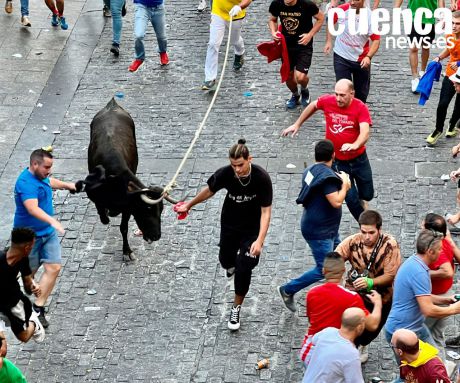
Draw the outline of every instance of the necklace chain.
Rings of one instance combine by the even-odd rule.
[[[243,182],[240,177],[236,176],[236,177],[241,185],[244,187],[246,187],[251,181],[252,168],[251,164],[249,164],[250,168],[249,169],[249,174],[245,177],[241,177],[244,178],[248,178],[248,179],[247,183],[243,183]]]

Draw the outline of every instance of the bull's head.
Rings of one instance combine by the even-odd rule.
[[[161,215],[163,208],[163,199],[173,204],[178,202],[162,192],[163,188],[156,186],[151,186],[148,188],[139,189],[129,193],[132,199],[132,204],[133,206],[132,213],[137,224],[143,235],[143,239],[149,243],[159,240],[161,237]]]

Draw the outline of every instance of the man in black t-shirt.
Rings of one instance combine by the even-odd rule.
[[[258,264],[260,255],[269,226],[271,214],[272,196],[273,192],[270,176],[261,166],[251,164],[252,159],[244,140],[240,139],[229,151],[230,165],[219,169],[207,180],[208,186],[203,189],[190,201],[178,208],[176,212],[187,212],[195,205],[206,200],[222,189],[227,189],[227,194],[222,208],[219,260],[223,268],[227,270],[227,277],[235,276],[235,295],[228,326],[229,330],[238,330],[240,326],[240,308],[249,289],[253,268]]]
[[[45,335],[45,331],[38,318],[37,314],[32,308],[32,304],[21,290],[18,280],[18,273],[22,274],[21,275],[26,292],[31,293],[38,297],[41,293],[41,287],[33,280],[28,257],[33,247],[35,236],[34,231],[28,228],[18,228],[13,229],[11,237],[11,246],[5,250],[0,252],[0,320],[3,320],[10,325],[13,332],[18,339],[23,342],[27,342],[31,338],[38,342],[43,342]]]
[[[287,87],[291,90],[292,96],[286,103],[287,109],[293,109],[299,104],[300,98],[298,84],[301,86],[302,106],[305,107],[310,103],[310,96],[308,86],[309,79],[308,74],[311,63],[313,51],[313,37],[320,29],[324,20],[324,14],[319,9],[316,4],[309,0],[273,0],[269,8],[270,15],[268,24],[272,35],[275,41],[279,41],[280,37],[278,30],[278,18],[280,19],[281,27],[281,32],[285,39],[288,51],[291,72],[286,83]],[[312,18],[316,19],[315,25],[312,22]]]

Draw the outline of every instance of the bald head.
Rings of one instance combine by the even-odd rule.
[[[341,327],[350,331],[354,331],[358,326],[364,323],[365,319],[365,314],[363,310],[359,308],[355,307],[352,307],[345,310],[342,315],[341,322]]]
[[[415,355],[419,350],[419,340],[417,336],[413,331],[406,329],[400,329],[395,331],[392,337],[391,342],[394,347],[408,354]]]
[[[341,80],[337,81],[335,88],[346,92],[347,91],[354,91],[354,87],[353,82],[347,79],[339,79]]]
[[[341,79],[336,83],[335,88],[335,93],[337,105],[341,108],[345,108],[350,105],[354,97],[354,85],[350,80],[346,79]]]

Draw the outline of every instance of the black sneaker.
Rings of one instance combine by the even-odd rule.
[[[234,276],[235,272],[235,267],[230,267],[232,268],[226,269],[226,274],[227,278],[232,278]]]
[[[309,104],[311,100],[310,97],[309,89],[307,88],[301,90],[301,103],[302,107],[307,107]]]
[[[47,320],[45,316],[45,308],[42,306],[38,306],[34,304],[33,303],[33,308],[36,313],[38,314],[38,318],[40,322],[45,329],[49,327],[49,323]]]
[[[235,54],[233,66],[233,69],[236,71],[240,70],[243,66],[244,62],[244,55],[237,55]]]
[[[278,286],[277,289],[281,297],[286,308],[292,312],[296,312],[297,310],[296,305],[294,299],[294,295],[287,294],[282,286]]]
[[[237,307],[232,306],[229,322],[228,320],[228,328],[233,331],[235,331],[239,329],[240,327],[240,311],[241,307],[240,305],[236,306]]]
[[[111,47],[110,52],[114,54],[115,57],[118,57],[120,52],[119,51],[119,44],[113,43]]]

